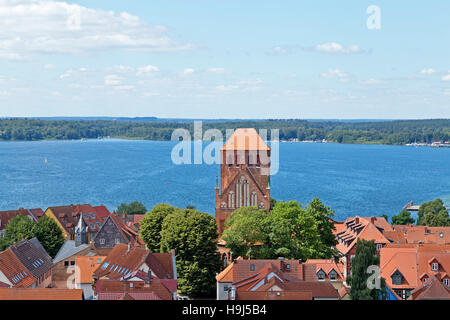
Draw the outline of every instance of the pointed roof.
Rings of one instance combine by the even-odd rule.
[[[271,150],[259,135],[254,128],[240,128],[235,130],[233,134],[228,140],[225,145],[220,150],[238,151],[263,150],[267,151]]]

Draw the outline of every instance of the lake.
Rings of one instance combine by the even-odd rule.
[[[174,165],[171,160],[171,151],[175,143],[170,142],[106,139],[104,140],[15,142],[0,142],[0,210],[12,210],[20,207],[29,208],[54,206],[80,203],[105,204],[112,212],[121,202],[142,201],[149,209],[158,203],[164,202],[181,207],[192,205],[198,209],[214,214],[214,192],[216,176],[219,172],[219,165]],[[337,220],[356,215],[366,216],[386,214],[390,216],[398,213],[407,202],[412,200],[417,204],[440,197],[448,204],[450,203],[450,149],[377,145],[350,145],[326,143],[280,143],[280,163],[279,172],[271,178],[271,196],[278,200],[296,200],[307,204],[313,197],[317,197],[334,210]]]

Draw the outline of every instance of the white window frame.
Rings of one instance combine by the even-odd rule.
[[[100,238],[99,242],[100,242],[101,245],[104,245],[105,243],[105,239],[104,238]]]
[[[438,271],[439,266],[438,263],[434,262],[432,264],[432,271]]]

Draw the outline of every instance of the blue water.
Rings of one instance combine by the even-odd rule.
[[[214,214],[214,192],[216,176],[219,172],[219,165],[174,165],[171,160],[172,142],[112,140],[76,141],[0,142],[0,210],[16,209],[20,207],[33,208],[82,203],[103,204],[113,211],[121,202],[142,201],[149,209],[157,203],[165,202],[181,207],[193,204],[197,209]],[[280,143],[280,168],[278,173],[272,177],[271,190],[272,196],[278,200],[296,200],[307,204],[315,195],[333,209],[338,219],[343,219],[348,216],[359,215],[365,216],[386,214],[390,216],[399,212],[405,203],[412,200],[419,203],[440,197],[450,204],[450,149],[418,148],[397,146],[290,143]]]

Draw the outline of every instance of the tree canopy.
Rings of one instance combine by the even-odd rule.
[[[380,278],[380,286],[377,288],[370,288],[368,285],[368,281],[371,274],[369,267],[379,265],[379,258],[376,253],[376,249],[374,241],[358,240],[356,246],[356,252],[354,257],[352,260],[352,273],[351,277],[348,277],[346,281],[351,286],[350,293],[352,300],[383,300],[387,299],[387,294],[385,282],[384,278]]]
[[[444,205],[443,201],[440,199],[435,199],[435,200],[421,204],[419,208],[418,215],[417,225],[436,226],[450,226],[450,219],[448,211]]]
[[[290,259],[324,259],[337,257],[337,251],[331,248],[337,243],[333,234],[334,226],[330,219],[333,215],[333,211],[328,208],[315,198],[304,210],[299,202],[291,201],[286,202],[282,201],[276,203],[268,216],[264,210],[260,210],[255,207],[246,207],[235,210],[225,223],[225,230],[222,237],[235,256],[241,256],[245,258],[262,259],[274,259],[281,256]]]
[[[10,220],[5,229],[5,236],[0,243],[1,250],[4,250],[15,242],[19,242],[23,239],[30,239],[36,237],[47,252],[53,259],[65,241],[62,231],[54,220],[47,216],[42,216],[36,224],[27,216],[18,215]]]
[[[394,225],[406,225],[415,223],[415,219],[411,217],[411,213],[410,212],[406,210],[402,210],[398,215],[392,217],[391,219],[391,223]]]
[[[122,214],[128,215],[141,214],[145,214],[147,211],[146,207],[141,203],[137,201],[135,201],[128,204],[124,203],[121,203],[117,209],[116,213],[120,215],[124,215]]]
[[[168,252],[174,248],[176,255],[178,278],[178,288],[181,293],[193,297],[213,297],[216,285],[215,274],[220,271],[221,265],[220,258],[217,251],[216,244],[217,236],[218,238],[216,220],[211,215],[192,209],[180,209],[168,215],[164,219],[161,232],[161,248],[162,252]]]
[[[173,213],[179,209],[168,204],[157,204],[150,212],[146,213],[140,224],[139,237],[145,242],[147,247],[149,251],[154,252],[160,252],[161,248],[161,233],[163,221],[167,216]]]

